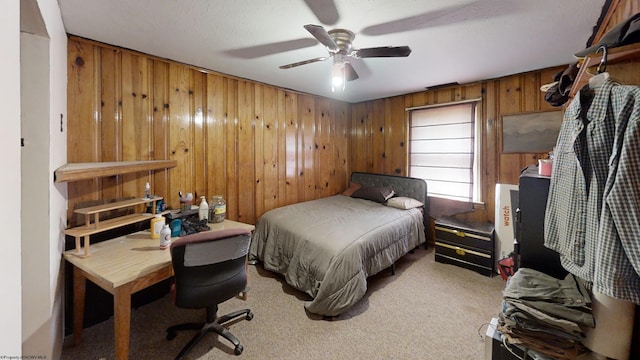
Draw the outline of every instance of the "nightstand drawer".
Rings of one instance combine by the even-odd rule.
[[[448,243],[487,252],[492,252],[494,247],[493,236],[493,227],[489,224],[477,224],[474,229],[473,224],[465,223],[448,219],[438,219],[435,223],[435,236],[437,240],[444,241]]]
[[[448,257],[459,261],[472,263],[478,266],[491,269],[493,260],[491,254],[481,252],[474,250],[436,241],[435,244],[435,250],[437,255],[447,256]]]

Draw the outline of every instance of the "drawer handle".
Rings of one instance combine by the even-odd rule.
[[[454,230],[455,235],[459,236],[460,237],[464,237],[467,235],[464,232],[456,230]]]
[[[466,252],[462,249],[460,248],[456,248],[455,252],[459,255],[461,256],[465,256],[466,254]]]

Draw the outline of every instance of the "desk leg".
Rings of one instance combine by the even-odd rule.
[[[115,354],[117,360],[127,360],[129,355],[130,335],[131,303],[131,290],[129,286],[125,285],[115,289],[114,294],[114,310]]]
[[[73,328],[74,344],[77,345],[81,342],[82,331],[83,329],[84,311],[86,287],[86,279],[80,270],[74,267],[73,272]]]

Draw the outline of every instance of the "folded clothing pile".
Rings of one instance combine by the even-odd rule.
[[[591,310],[591,299],[584,285],[570,273],[563,279],[558,279],[533,269],[525,268],[520,268],[508,280],[503,295],[502,309],[499,317],[497,330],[502,333],[503,338],[506,343],[519,344],[536,352],[554,359],[575,359],[581,354],[588,351],[581,343],[584,334],[583,327],[595,327],[595,322]]]

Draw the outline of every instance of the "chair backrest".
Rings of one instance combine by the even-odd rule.
[[[251,232],[237,228],[219,231],[203,232],[181,237],[171,244],[171,253],[175,279],[175,304],[180,307],[189,308],[202,308],[212,306],[220,303],[235,296],[246,288],[246,259],[251,239]]]

